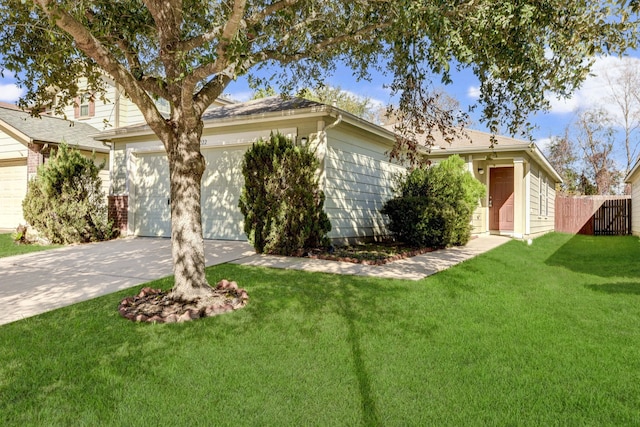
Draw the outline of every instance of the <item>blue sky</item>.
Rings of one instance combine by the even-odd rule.
[[[545,148],[551,137],[563,135],[567,126],[576,118],[578,111],[597,107],[608,109],[613,116],[617,113],[611,104],[607,99],[610,95],[610,88],[604,76],[606,72],[613,78],[622,65],[622,60],[617,57],[598,57],[591,71],[593,75],[587,78],[580,88],[569,99],[561,100],[550,96],[551,110],[547,112],[540,112],[529,118],[537,127],[532,136],[541,148]],[[370,98],[373,102],[386,105],[392,102],[389,90],[384,88],[384,84],[388,82],[381,76],[376,76],[372,82],[356,81],[348,70],[342,70],[327,79],[327,84],[340,87],[361,96]],[[453,84],[441,87],[448,93],[458,100],[465,111],[476,102],[478,97],[479,83],[470,70],[465,70],[453,74]],[[245,81],[241,79],[229,85],[227,92],[232,98],[245,101],[250,98],[252,92]],[[473,124],[471,128],[482,130],[487,130],[478,119],[479,113],[472,114]],[[635,51],[628,57],[640,70],[640,52]]]
[[[550,112],[537,114],[530,119],[537,127],[532,136],[541,148],[545,147],[550,137],[562,135],[566,126],[575,119],[577,110],[595,107],[602,107],[606,108],[611,104],[606,101],[609,89],[606,80],[602,77],[604,72],[615,75],[616,70],[620,68],[621,60],[615,57],[600,57],[596,61],[592,70],[593,76],[589,77],[578,91],[569,100],[561,100],[551,99],[552,107]],[[351,75],[350,70],[339,70],[335,75],[328,77],[326,84],[340,87],[361,96],[370,98],[373,102],[386,105],[393,101],[390,96],[389,90],[384,88],[384,84],[388,82],[381,76],[375,76],[371,82],[363,81],[358,82]],[[460,102],[461,106],[465,110],[477,100],[478,82],[470,71],[464,71],[453,74],[453,84],[443,88]],[[0,101],[7,102],[15,102],[23,92],[16,86],[13,77],[5,73],[4,77],[0,79]],[[249,99],[252,92],[244,78],[229,85],[226,92],[234,99],[243,101]],[[632,52],[631,58],[640,69],[640,51]],[[482,124],[478,122],[476,117],[472,128],[484,130]]]

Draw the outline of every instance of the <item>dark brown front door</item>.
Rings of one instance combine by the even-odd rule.
[[[489,212],[490,220],[489,222],[490,230],[513,231],[514,227],[514,193],[514,179],[513,175],[514,171],[512,167],[503,167],[501,168],[490,168],[490,175],[489,202]]]

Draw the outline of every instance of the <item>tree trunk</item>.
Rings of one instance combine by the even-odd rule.
[[[171,292],[171,298],[191,301],[210,294],[212,290],[205,277],[205,266],[204,243],[201,219],[201,181],[205,168],[205,162],[200,150],[200,140],[202,129],[202,123],[194,129],[175,129],[172,143],[167,145],[172,148],[168,154],[170,172],[171,202],[171,225],[172,253],[174,265],[175,284]]]

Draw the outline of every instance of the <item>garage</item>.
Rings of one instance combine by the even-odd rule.
[[[27,164],[26,159],[16,159],[18,160],[0,161],[0,182],[2,186],[0,190],[0,228],[7,229],[15,229],[20,223],[24,223],[22,208],[22,202],[27,190]]]
[[[237,204],[243,183],[241,167],[246,146],[204,148],[202,152],[208,165],[202,179],[202,218],[204,239],[239,240],[247,240],[243,228],[243,217]],[[134,234],[141,236],[155,236],[170,237],[171,230],[170,217],[170,189],[168,167],[168,162],[164,153],[136,153],[135,157],[136,171],[134,183]]]

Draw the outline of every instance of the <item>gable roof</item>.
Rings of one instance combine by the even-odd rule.
[[[640,172],[640,157],[638,157],[638,158],[626,176],[624,180],[625,183],[633,184],[633,179],[638,172]]]
[[[361,127],[369,127],[369,130],[381,132],[391,141],[393,137],[393,133],[372,123],[337,108],[322,103],[301,98],[291,98],[285,99],[279,96],[273,96],[244,102],[214,107],[207,110],[202,116],[205,128],[228,125],[237,122],[253,120],[275,120],[279,118],[303,118],[313,116],[332,116],[337,119],[339,115],[343,117],[344,121],[354,123]],[[96,138],[100,140],[109,140],[113,138],[147,134],[152,132],[147,123],[103,131]]]
[[[470,129],[464,129],[464,135],[456,137],[450,143],[446,141],[441,133],[437,132],[433,134],[435,141],[427,155],[444,156],[455,154],[461,155],[470,154],[485,154],[490,157],[498,153],[511,152],[525,152],[535,160],[557,182],[564,182],[555,169],[549,162],[546,157],[534,142],[500,135],[493,135],[491,133]],[[394,125],[386,125],[385,128],[392,129]],[[492,143],[492,135],[496,142]]]
[[[97,133],[95,128],[87,124],[80,122],[73,122],[59,118],[47,116],[33,117],[27,112],[11,108],[0,106],[0,129],[4,130],[12,134],[21,142],[26,144],[31,142],[40,143],[59,144],[64,141],[70,146],[82,149],[100,152],[108,152],[108,148],[91,136]]]

